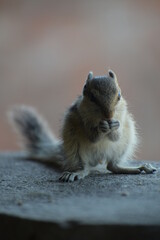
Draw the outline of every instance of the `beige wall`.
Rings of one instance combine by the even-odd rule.
[[[74,0],[48,1],[28,1],[1,1],[0,10],[0,150],[17,149],[16,138],[7,121],[5,113],[13,104],[27,104],[35,106],[48,120],[55,133],[58,135],[58,131],[64,111],[81,91],[85,79],[88,71],[92,70],[96,76],[105,74],[108,68],[112,68],[117,74],[123,95],[128,99],[128,104],[131,111],[134,115],[137,122],[141,139],[141,146],[138,154],[138,158],[145,159],[160,160],[160,86],[160,1],[145,1],[126,0],[102,1],[88,0],[78,1]]]

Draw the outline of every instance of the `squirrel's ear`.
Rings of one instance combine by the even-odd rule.
[[[109,69],[108,72],[108,74],[111,78],[116,79],[116,75],[113,71]]]
[[[93,72],[90,71],[87,78],[87,81],[92,79],[93,77]]]
[[[111,70],[108,70],[108,76],[115,80],[116,84],[118,85],[117,77],[115,73]]]

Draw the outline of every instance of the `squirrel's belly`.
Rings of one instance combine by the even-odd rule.
[[[108,146],[108,139],[107,141],[100,143],[101,142],[96,143],[86,144],[81,144],[80,148],[79,149],[79,153],[81,157],[82,161],[84,165],[89,166],[92,168],[94,168],[98,165],[102,166],[107,164]]]
[[[82,144],[80,147],[79,152],[83,163],[86,167],[91,169],[92,170],[97,170],[102,172],[102,170],[106,170],[106,165],[107,165],[109,161],[120,160],[122,155],[124,154],[125,148],[123,141],[113,142],[107,139],[106,140],[102,139],[104,140],[93,144]]]

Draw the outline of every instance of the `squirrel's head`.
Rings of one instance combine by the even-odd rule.
[[[100,108],[102,113],[106,119],[111,119],[113,116],[115,109],[115,108],[119,101],[121,97],[121,91],[118,84],[116,75],[115,74],[112,70],[109,70],[107,75],[103,76],[99,76],[93,77],[93,73],[89,72],[86,82],[83,89],[83,96],[87,98],[88,100]]]

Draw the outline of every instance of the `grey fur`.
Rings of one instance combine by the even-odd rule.
[[[24,146],[29,156],[29,157],[33,158],[38,159],[41,161],[50,162],[54,162],[62,167],[64,165],[64,161],[61,160],[65,158],[64,157],[63,145],[61,141],[58,141],[52,133],[48,125],[44,120],[37,112],[34,108],[26,106],[15,106],[9,113],[9,118],[22,138],[21,142]]]

